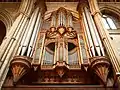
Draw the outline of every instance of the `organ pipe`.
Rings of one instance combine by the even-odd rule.
[[[73,27],[72,14],[73,13],[68,12],[68,27]]]
[[[83,64],[83,57],[81,51],[82,53],[81,49],[80,40],[80,35],[79,34],[77,35],[78,39],[79,49],[78,50],[79,62],[80,65]]]
[[[29,25],[28,25],[27,31],[28,31],[26,38],[25,39],[24,43],[23,43],[23,48],[22,49],[21,55],[24,55],[28,47],[28,45],[33,31],[33,27],[34,27],[36,21],[36,19],[38,15],[39,8],[36,8],[36,9],[33,14],[34,14],[34,16],[33,19],[31,19]],[[35,14],[34,13],[35,13]]]
[[[40,21],[41,17],[41,12],[39,12],[38,17],[36,22],[35,27],[33,31],[32,35],[28,49],[27,56],[31,56],[30,55],[32,52],[33,46],[35,39],[35,38],[38,34],[39,28],[38,27],[40,23],[41,25]]]
[[[33,18],[35,14],[36,13],[33,13],[30,20],[26,29],[26,31],[21,42],[21,46],[18,51],[21,52],[23,47],[25,47],[23,45],[25,41],[26,37],[28,33],[28,29],[27,29],[30,25],[31,24],[30,21],[31,23]],[[18,54],[19,54],[19,53],[18,52]]]
[[[63,23],[62,16],[62,12],[60,12],[60,25],[61,27]]]
[[[63,61],[66,61],[66,57],[64,56],[66,56],[66,52],[65,43],[65,39],[63,42]]]
[[[39,34],[38,40],[36,46],[37,50],[36,48],[35,53],[34,55],[36,56],[34,56],[33,65],[34,63],[37,64],[35,63],[40,64],[40,62],[41,62],[44,50],[45,36],[45,32],[44,35],[41,37]]]
[[[38,46],[41,46],[42,40],[42,38],[40,38],[40,34],[38,32],[38,36],[36,42],[34,55],[33,58],[34,56],[34,60],[38,60],[39,59],[39,55],[40,53],[41,47]]]
[[[89,47],[91,54],[90,52],[91,57],[94,56],[95,56],[95,51],[94,46],[90,32],[86,18],[85,14],[84,13],[83,11],[82,15],[83,13],[83,18],[85,25],[86,30],[85,28],[86,32],[88,41]]]
[[[68,64],[68,44],[66,40],[65,41],[65,46],[64,50],[65,56],[64,55],[66,63]]]
[[[23,34],[22,39],[20,45],[17,52],[17,55],[19,55],[21,51],[23,42],[24,35]],[[25,31],[28,25],[29,21],[29,19],[25,25],[24,30]]]
[[[57,52],[56,50],[57,54],[56,57],[57,55],[57,61],[59,61],[59,44],[58,44],[57,45]],[[58,42],[57,40],[57,44]]]
[[[40,23],[38,27],[37,35],[35,36],[35,40],[33,44],[33,47],[32,51],[30,55],[31,58],[33,54],[34,53],[36,44],[39,31],[39,30],[41,26],[41,22],[42,24],[41,20]]]
[[[55,27],[56,25],[56,12],[54,12],[53,11],[52,15],[51,19],[52,17],[51,22],[51,27]]]
[[[101,51],[100,46],[97,39],[96,35],[94,31],[94,29],[92,25],[92,23],[90,19],[89,13],[87,12],[89,12],[87,8],[85,6],[84,10],[86,15],[87,20],[90,30],[90,31],[92,38],[95,48],[96,51],[98,56],[101,56]]]
[[[59,11],[58,14],[58,26],[66,26],[66,16],[64,12],[63,11]]]
[[[59,12],[58,17],[58,26],[62,25],[61,24],[61,16]]]
[[[64,54],[63,49],[63,43],[59,43],[59,61],[63,61]]]
[[[63,26],[66,26],[66,17],[65,13],[62,13],[62,16]]]
[[[45,33],[43,36],[42,44],[39,57],[39,64],[41,62],[43,53],[44,46],[45,40]]]
[[[55,47],[54,58],[54,64],[55,64],[57,60],[56,61],[57,57],[57,43],[55,43]]]
[[[103,56],[105,56],[105,53],[103,48],[102,43],[100,39],[99,35],[97,31],[97,29],[94,22],[92,17],[89,11],[90,18],[94,29],[93,29],[95,33],[99,43],[101,50]]]

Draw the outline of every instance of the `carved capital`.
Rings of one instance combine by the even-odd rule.
[[[13,75],[13,83],[16,84],[22,76],[23,76],[28,72],[31,67],[31,64],[32,58],[24,56],[15,56],[12,60],[10,64]]]
[[[90,58],[90,61],[91,67],[97,75],[102,81],[105,86],[107,82],[107,78],[109,71],[110,64],[109,59],[103,56],[96,56],[98,57],[94,57]]]

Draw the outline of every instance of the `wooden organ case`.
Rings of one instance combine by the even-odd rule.
[[[94,41],[95,38],[91,36],[91,37],[92,38],[84,36],[90,33],[91,32],[92,35],[94,33],[90,31],[85,33],[84,30],[75,30],[74,27],[73,22],[75,22],[75,20],[71,12],[62,7],[57,10],[51,13],[50,20],[51,24],[49,30],[44,29],[40,31],[39,31],[36,43],[35,50],[33,54],[33,58],[26,56],[15,56],[11,62],[10,65],[10,70],[4,85],[8,86],[27,85],[78,85],[100,85],[107,86],[108,80],[112,79],[112,75],[109,75],[110,71],[111,73],[110,66],[110,62],[108,58],[102,54],[102,52],[101,47],[97,46],[95,46],[96,44]],[[88,18],[89,13],[87,12],[87,8],[84,8],[84,15],[83,13],[84,20],[87,20]],[[93,44],[95,44],[93,46],[89,46]]]

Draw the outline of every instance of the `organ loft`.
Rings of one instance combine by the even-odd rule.
[[[120,28],[120,0],[0,0],[0,90],[62,90],[120,90]]]

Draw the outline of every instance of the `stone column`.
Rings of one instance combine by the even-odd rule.
[[[97,28],[102,40],[108,54],[114,69],[116,77],[117,76],[118,76],[119,73],[120,75],[120,62],[117,52],[114,48],[115,47],[111,41],[109,35],[108,31],[106,30],[103,24],[101,15],[97,2],[97,0],[89,0],[89,4],[91,12],[92,16],[93,15],[95,23],[96,23]],[[118,78],[119,80],[120,82],[120,78]]]
[[[13,52],[18,49],[14,49],[17,48],[20,42],[22,37],[25,30],[23,29],[26,27],[27,21],[28,23],[30,13],[32,9],[33,5],[34,2],[30,0],[24,0],[23,3],[24,5],[22,6],[23,10],[21,10],[20,9],[19,14],[12,26],[10,30],[6,36],[6,38],[3,42],[0,48],[0,64],[1,62],[0,67],[0,90],[2,86],[2,85],[4,82],[4,80],[7,74],[9,67],[10,59],[14,56],[12,55],[16,53]]]

